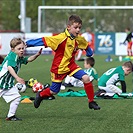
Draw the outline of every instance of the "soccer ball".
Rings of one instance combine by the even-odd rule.
[[[26,91],[26,85],[25,84],[17,83],[16,82],[15,86],[18,90],[18,91],[22,93]]]
[[[32,88],[33,92],[36,93],[39,91],[40,91],[45,87],[39,82],[37,83],[35,83]]]
[[[38,82],[37,79],[31,78],[30,80],[29,78],[28,85],[29,87],[33,87],[34,84]]]

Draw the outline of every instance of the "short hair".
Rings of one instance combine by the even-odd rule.
[[[128,27],[124,30],[126,30],[130,31],[130,28]]]
[[[77,23],[82,24],[82,22],[81,18],[77,15],[71,15],[68,20],[68,23],[66,24],[71,25],[74,23]]]
[[[20,38],[13,38],[10,42],[10,47],[13,48],[14,48],[18,45],[22,43],[25,44],[25,42]]]
[[[89,57],[85,59],[85,60],[88,65],[89,63],[92,68],[95,64],[95,59],[93,57]]]
[[[122,66],[129,68],[133,71],[133,65],[131,61],[128,61],[124,63],[123,64]]]
[[[86,30],[86,32],[91,32],[91,28],[89,27],[87,27]]]

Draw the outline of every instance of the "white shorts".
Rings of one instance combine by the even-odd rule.
[[[19,97],[21,97],[21,96],[18,91],[18,90],[14,85],[12,88],[8,90],[4,90],[0,89],[0,97],[4,97],[2,98],[8,103],[15,99]]]

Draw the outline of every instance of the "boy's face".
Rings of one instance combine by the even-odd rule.
[[[70,34],[73,34],[76,38],[80,32],[82,25],[83,24],[75,23],[71,24],[73,25],[68,25],[67,28]]]
[[[91,67],[89,63],[88,65],[85,59],[84,62],[84,68],[87,69]]]
[[[25,44],[22,43],[18,45],[14,48],[12,48],[12,51],[16,53],[19,57],[23,57],[25,48]]]
[[[124,69],[125,75],[125,76],[129,75],[132,71],[130,68],[126,68]]]

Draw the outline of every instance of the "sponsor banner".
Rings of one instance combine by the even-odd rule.
[[[91,46],[92,49],[95,49],[95,54],[105,54],[112,55],[110,54],[117,55],[127,55],[127,44],[123,44],[124,41],[127,35],[126,33],[96,33],[93,37],[93,42]],[[0,55],[7,55],[10,51],[10,42],[12,38],[16,37],[20,37],[26,41],[30,39],[34,39],[45,36],[51,36],[55,34],[51,33],[24,33],[26,34],[20,33],[0,33]],[[26,49],[25,53],[29,55],[30,54],[34,54],[42,47],[29,47],[31,48],[26,48]],[[45,48],[42,46],[43,49],[42,54],[53,54],[53,50],[52,52],[51,48]],[[95,46],[93,45],[95,42]]]
[[[115,33],[96,33],[95,36],[95,54],[102,54],[100,55],[105,54],[110,55],[111,54],[115,54]]]
[[[116,40],[115,45],[116,43],[115,48],[116,49],[115,52],[116,50],[115,55],[127,55],[127,43],[123,44],[123,43],[126,38],[127,34],[125,33],[116,33],[115,36]]]

